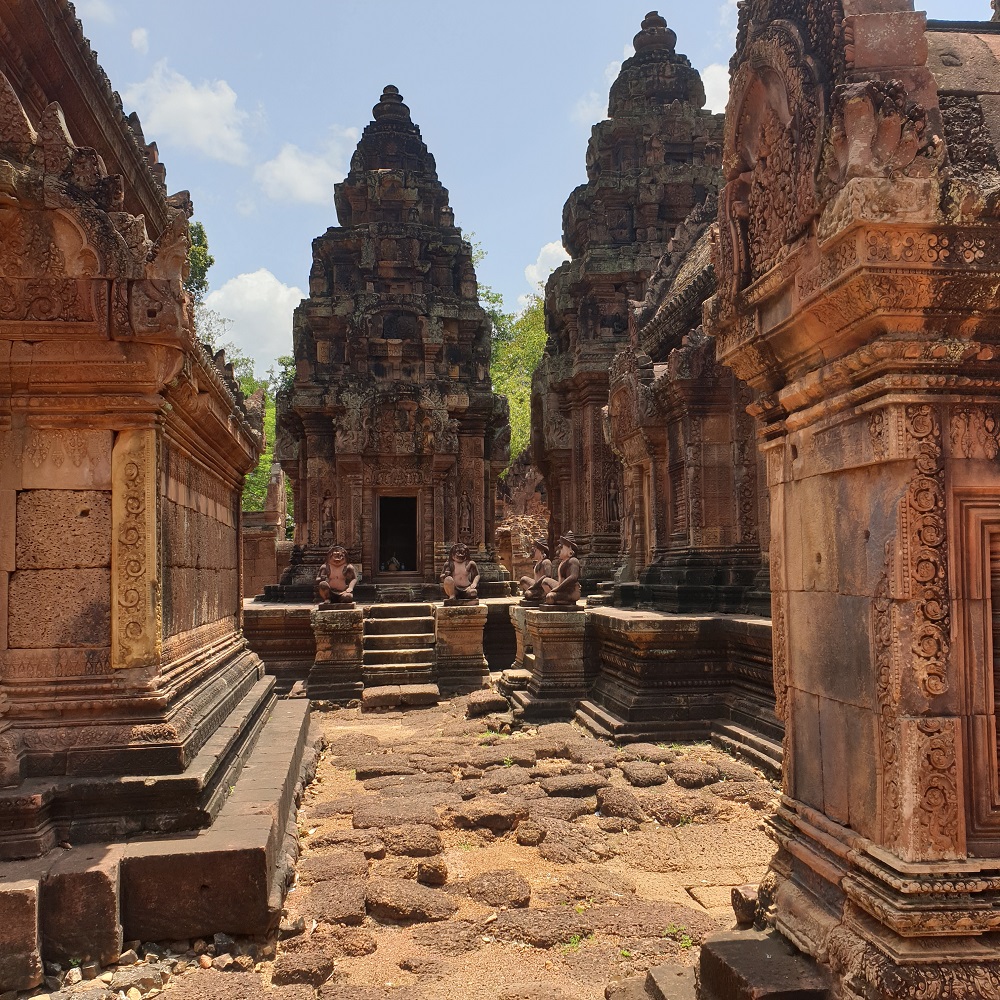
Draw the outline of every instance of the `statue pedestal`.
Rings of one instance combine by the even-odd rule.
[[[442,692],[455,693],[467,693],[483,688],[487,684],[489,669],[484,653],[483,635],[488,615],[487,605],[462,602],[453,604],[446,602],[444,606],[435,609],[436,665],[436,675],[439,688]]]
[[[316,657],[307,680],[307,692],[311,700],[321,699],[339,702],[347,702],[360,699],[363,686],[362,672],[363,656],[363,611],[355,608],[333,608],[311,612],[311,622],[316,641]]]
[[[587,616],[583,610],[540,610],[516,607],[512,613],[516,625],[519,616],[523,615],[526,635],[517,637],[524,668],[530,672],[527,689],[513,692],[514,709],[526,719],[562,717],[572,714],[578,701],[588,694],[593,674],[588,668],[584,642]]]
[[[516,691],[526,689],[531,675],[525,664],[526,651],[531,649],[528,643],[526,620],[525,616],[528,608],[522,603],[513,605],[508,610],[515,636],[515,658],[510,668],[503,670],[501,674],[497,685],[500,691],[509,698]]]

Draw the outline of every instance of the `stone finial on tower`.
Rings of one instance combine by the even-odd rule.
[[[636,53],[649,49],[662,48],[673,52],[675,48],[677,39],[676,33],[668,28],[666,20],[656,11],[650,11],[642,22],[640,31],[634,36],[633,43]]]
[[[379,102],[373,109],[373,116],[376,121],[393,120],[404,122],[411,122],[410,110],[404,102],[398,88],[392,85],[387,85],[384,90]]]

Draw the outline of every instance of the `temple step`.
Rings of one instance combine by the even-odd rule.
[[[424,684],[434,682],[434,663],[424,662],[401,665],[366,665],[363,669],[363,677],[365,688],[389,685]]]
[[[434,633],[391,633],[372,635],[365,633],[364,638],[365,649],[429,648],[434,645]]]
[[[371,619],[398,618],[433,618],[434,610],[430,603],[414,602],[394,603],[372,604],[366,611],[366,626]]]
[[[622,726],[621,720],[604,710],[601,706],[589,700],[579,702],[574,716],[575,720],[594,735],[605,738],[613,738]]]
[[[372,636],[383,635],[419,635],[428,634],[433,635],[435,624],[433,616],[414,617],[374,618],[365,621],[365,633]]]
[[[390,665],[427,662],[429,658],[433,658],[433,647],[425,648],[385,649],[370,650],[366,648],[363,653],[363,662],[365,666],[382,664]]]
[[[780,777],[783,754],[782,744],[731,722],[719,721],[714,724],[711,739],[715,745],[726,752],[742,758],[752,765],[757,767],[772,777]]]
[[[374,681],[369,685],[366,678],[366,687],[361,696],[361,712],[402,709],[436,704],[440,695],[438,687],[435,683],[410,682]]]

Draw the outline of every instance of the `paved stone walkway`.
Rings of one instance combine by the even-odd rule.
[[[777,792],[759,772],[705,744],[684,747],[643,744],[618,749],[569,724],[551,724],[502,735],[465,716],[467,698],[436,707],[377,716],[344,709],[314,715],[328,742],[299,817],[303,847],[275,959],[246,972],[198,970],[175,976],[165,994],[172,1000],[218,998],[292,1000],[558,1000],[601,1000],[608,986],[663,963],[694,965],[705,934],[733,924],[730,889],[762,878],[774,849],[759,827]]]

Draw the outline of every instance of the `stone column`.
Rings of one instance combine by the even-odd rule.
[[[435,674],[441,693],[468,693],[482,688],[487,685],[489,670],[484,654],[483,635],[488,613],[486,604],[435,608],[436,663]]]
[[[530,671],[527,690],[514,693],[514,706],[528,719],[572,715],[578,701],[586,696],[593,678],[593,671],[589,669],[585,649],[586,615],[584,611],[556,611],[523,609],[527,638],[533,654],[525,657],[525,665]]]
[[[321,699],[344,703],[360,698],[363,687],[363,610],[359,609],[344,609],[319,610],[311,612],[311,621],[316,641],[316,659],[307,679],[306,686],[309,699]]]
[[[770,495],[776,713],[786,722],[784,798],[770,829],[777,845],[773,919],[780,932],[834,972],[836,997],[1000,997],[1000,967],[993,935],[1000,927],[1000,798],[994,668],[996,579],[1000,578],[1000,358],[996,290],[1000,277],[1000,236],[968,134],[993,145],[985,117],[992,98],[970,95],[962,58],[947,59],[954,36],[936,37],[907,1],[847,0],[843,26],[831,5],[816,4],[815,16],[772,20],[765,0],[750,0],[743,6],[725,143],[726,183],[720,209],[719,293],[706,309],[706,326],[717,336],[719,358],[761,394],[757,403]],[[1000,87],[1000,64],[991,56],[980,72]]]

